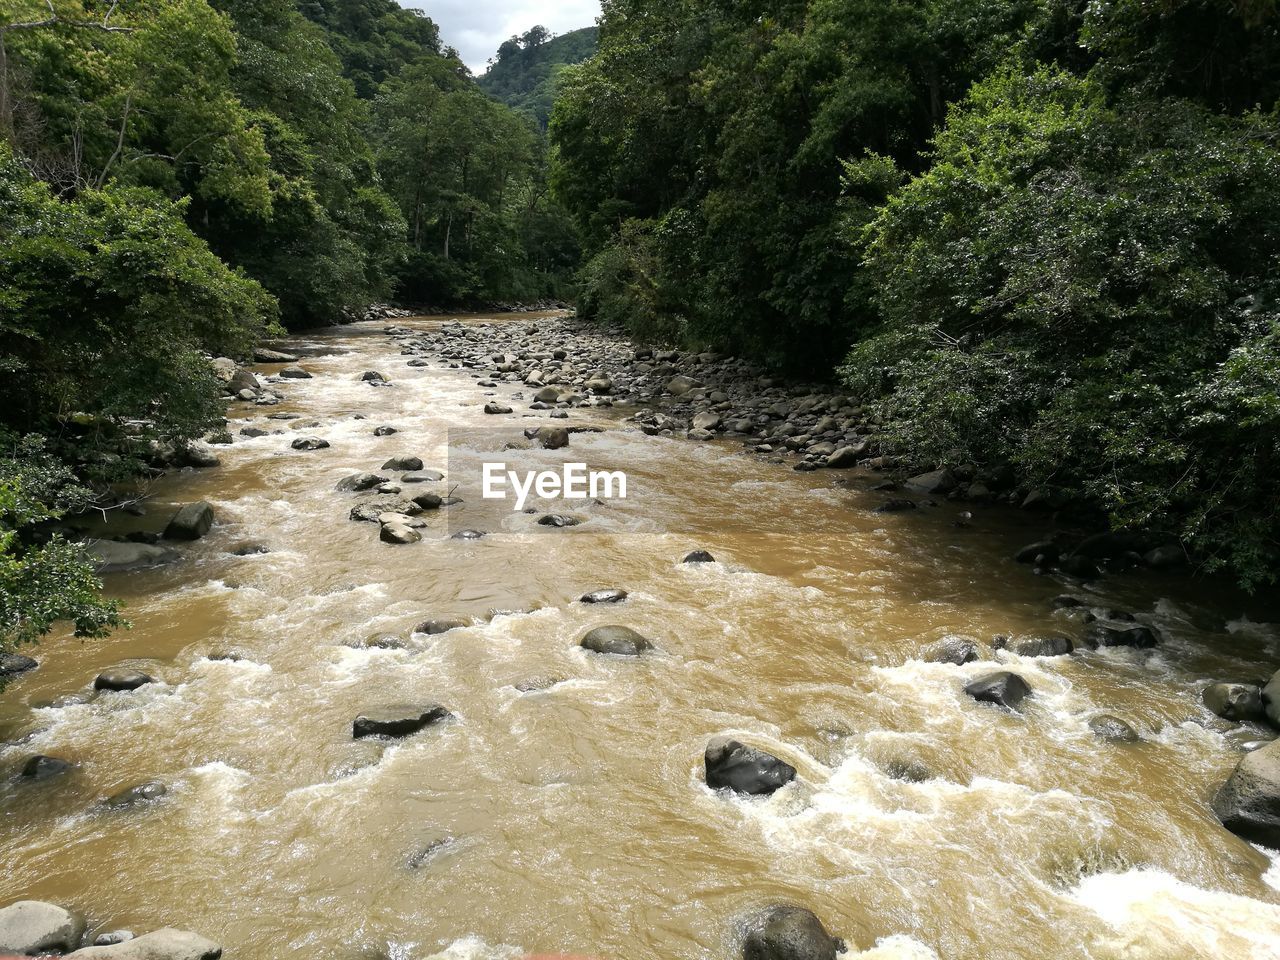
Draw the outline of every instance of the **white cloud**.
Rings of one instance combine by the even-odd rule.
[[[557,34],[592,25],[600,11],[599,0],[399,0],[403,6],[421,9],[439,25],[443,43],[457,48],[464,62],[477,74],[483,73],[489,60],[503,41],[513,35],[522,34],[533,26],[541,24]]]

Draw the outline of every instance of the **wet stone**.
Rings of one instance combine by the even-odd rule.
[[[794,905],[783,904],[771,907],[756,917],[751,924],[743,943],[742,960],[835,960],[844,945],[827,932],[820,921],[811,911]]]
[[[584,595],[580,598],[580,602],[588,604],[606,604],[619,603],[625,600],[628,595],[627,591],[620,589],[613,588],[594,591]]]
[[[752,795],[770,795],[796,778],[796,770],[791,765],[764,751],[744,744],[732,738],[718,737],[709,742],[704,754],[704,766],[707,785],[713,790],[728,789],[738,793]]]
[[[1032,694],[1031,688],[1019,675],[1006,671],[1002,671],[979,678],[966,686],[963,692],[979,702],[995,704],[1010,710],[1018,710],[1022,701]]]
[[[451,716],[450,712],[438,703],[422,706],[390,706],[373,708],[360,714],[353,722],[353,737],[357,739],[372,737],[402,738],[420,731]]]
[[[1101,740],[1112,743],[1132,743],[1140,741],[1140,737],[1130,724],[1112,715],[1105,714],[1092,718],[1089,722],[1090,730]]]
[[[159,781],[148,781],[122,790],[103,801],[103,805],[112,809],[128,809],[151,804],[166,795],[168,791],[166,785]]]
[[[580,641],[580,647],[596,653],[635,657],[653,648],[652,642],[629,627],[618,625],[607,625],[594,628],[586,633]]]
[[[45,781],[70,772],[73,768],[73,764],[60,758],[42,755],[36,755],[29,758],[22,768],[21,776],[24,780],[33,781]]]
[[[689,553],[682,559],[682,563],[688,564],[715,563],[714,557],[707,550],[696,550]]]
[[[140,671],[115,670],[104,672],[98,675],[94,683],[94,689],[104,691],[133,691],[147,684],[154,682],[152,677]]]

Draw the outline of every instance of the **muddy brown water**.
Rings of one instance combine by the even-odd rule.
[[[425,541],[405,547],[379,543],[376,525],[347,521],[354,496],[333,491],[338,479],[402,453],[460,472],[467,458],[448,448],[449,430],[506,428],[515,442],[532,419],[484,417],[487,394],[509,399],[519,384],[483,390],[469,371],[410,367],[379,323],[290,340],[315,379],[282,383],[283,406],[232,405],[233,433],[248,422],[284,432],[219,448],[221,468],[170,476],[154,485],[142,527],[161,528],[176,503],[209,499],[218,525],[172,566],[106,578],[135,625],[104,642],[46,639],[39,669],[0,695],[1,752],[0,903],[31,897],[81,908],[101,927],[193,929],[223,943],[228,958],[498,958],[557,951],[620,960],[735,958],[741,917],[780,898],[811,907],[857,956],[881,958],[1280,958],[1280,862],[1221,829],[1207,803],[1250,741],[1268,734],[1215,719],[1200,704],[1208,680],[1258,678],[1280,665],[1276,609],[1215,585],[1138,574],[1083,587],[1033,575],[1008,557],[1042,532],[1035,521],[992,507],[960,529],[953,504],[901,515],[870,512],[882,496],[832,471],[804,474],[742,454],[735,445],[646,437],[623,421],[626,411],[574,411],[570,424],[604,426],[561,451],[511,452],[531,465],[585,458],[628,471],[627,500],[537,507],[586,519],[573,529],[547,531],[506,505],[469,502],[430,519]],[[1157,651],[1115,650],[1035,661],[1002,653],[960,668],[910,659],[920,645],[952,633],[976,638],[1080,628],[1049,605],[1063,591],[1132,611],[1166,636]],[[717,796],[702,783],[701,752],[714,735],[731,734],[785,757],[801,780],[766,800]],[[458,719],[395,744],[351,739],[352,717],[370,705],[438,700]],[[623,622],[656,639],[657,653],[634,662],[587,655],[575,643],[590,626]],[[1035,690],[1020,716],[968,700],[962,684],[998,667],[1018,670]],[[159,683],[54,708],[53,699],[87,691],[100,669],[141,667]],[[102,812],[98,798],[152,777],[170,784],[169,796],[146,810]],[[58,755],[79,765],[62,781],[22,786],[9,778],[32,753]],[[1105,711],[1133,723],[1144,742],[1107,746],[1092,735],[1087,721]],[[428,617],[477,617],[477,625],[428,638],[409,629]],[[603,586],[631,591],[621,607],[584,606],[576,597]],[[361,649],[347,644],[384,632],[404,637],[405,649]],[[298,453],[289,442],[304,433],[327,437],[330,449]],[[445,538],[461,521],[490,532],[478,543]],[[357,379],[368,368],[386,372],[395,386],[375,389]],[[680,565],[692,548],[710,549],[716,564]],[[270,554],[233,556],[243,541],[263,542]],[[276,412],[301,412],[304,421],[265,420]],[[382,422],[401,432],[373,437]]]

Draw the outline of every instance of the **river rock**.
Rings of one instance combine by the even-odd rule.
[[[388,425],[380,425],[373,430],[373,435],[377,437],[386,437],[398,433],[398,429],[396,427]]]
[[[253,358],[255,362],[262,363],[275,363],[294,364],[298,362],[298,357],[294,355],[260,346],[255,348],[253,352]]]
[[[1032,694],[1032,690],[1022,677],[1009,671],[1001,671],[980,678],[966,685],[963,691],[978,702],[997,704],[1007,709],[1016,711],[1024,699]]]
[[[339,481],[335,489],[341,492],[362,492],[372,489],[389,482],[389,478],[372,473],[364,472],[349,476]]]
[[[84,933],[85,923],[83,916],[53,904],[40,901],[27,900],[13,903],[0,910],[0,952],[22,956],[34,956],[51,953],[61,953],[75,949]]]
[[[291,444],[292,449],[303,451],[314,451],[329,448],[330,445],[328,441],[318,437],[309,436],[295,439]]]
[[[373,370],[362,372],[360,379],[361,381],[377,385],[385,384],[389,382],[385,376],[380,372]]]
[[[1139,742],[1141,738],[1130,724],[1119,718],[1108,714],[1103,714],[1090,719],[1089,726],[1092,732],[1101,740],[1112,743],[1126,743]]]
[[[168,790],[165,784],[159,781],[148,781],[120,791],[103,801],[103,805],[112,809],[129,809],[150,804],[166,795]]]
[[[438,704],[429,704],[424,706],[391,706],[375,708],[360,714],[353,722],[353,737],[357,739],[375,736],[394,738],[406,737],[452,716],[450,711]]]
[[[859,460],[865,451],[865,444],[841,446],[835,449],[826,459],[825,464],[828,469],[848,469],[856,466]]]
[[[567,429],[558,427],[543,427],[538,430],[537,438],[543,449],[554,450],[561,449],[569,445],[569,433]]]
[[[548,514],[538,518],[537,525],[559,528],[563,528],[575,526],[583,522],[579,519],[571,516],[559,514]]]
[[[1159,637],[1153,628],[1143,625],[1121,625],[1096,622],[1090,625],[1085,635],[1085,641],[1090,644],[1095,644],[1099,647],[1116,647],[1123,646],[1141,649],[1149,649],[1159,644]]]
[[[459,629],[471,626],[471,621],[457,618],[430,618],[421,622],[413,628],[413,633],[430,636],[443,634],[455,629]]]
[[[505,415],[513,412],[513,408],[507,405],[495,402],[489,402],[484,405],[483,412],[488,415]]]
[[[903,512],[918,509],[918,504],[911,500],[906,498],[891,498],[875,508],[873,512],[880,513],[890,513]]]
[[[677,375],[669,380],[665,386],[666,392],[678,397],[687,395],[692,391],[703,386],[701,382],[684,375]]]
[[[1220,820],[1228,829],[1247,840],[1274,849],[1280,849],[1280,739],[1244,755],[1232,774],[1213,799],[1211,807]]]
[[[380,531],[380,538],[382,542],[394,545],[406,545],[418,543],[422,540],[422,535],[418,530],[399,522],[389,522],[381,524]]]
[[[1261,694],[1261,698],[1266,716],[1272,725],[1280,729],[1280,671],[1277,671],[1263,688]]]
[[[113,670],[104,672],[98,675],[94,682],[95,690],[112,691],[131,691],[153,682],[153,678],[143,672],[126,670]]]
[[[450,539],[466,541],[477,541],[482,539],[487,535],[482,531],[471,529],[465,529],[456,532],[451,535]]]
[[[28,656],[0,651],[0,681],[36,668],[39,664],[36,660]]]
[[[963,665],[979,659],[977,646],[973,641],[961,636],[947,636],[923,648],[917,658],[925,662]]]
[[[600,395],[607,395],[611,393],[614,385],[612,380],[607,376],[602,374],[598,374],[586,380],[584,384],[585,389],[593,393]]]
[[[172,549],[157,545],[131,542],[127,543],[105,540],[99,540],[90,544],[85,551],[87,557],[93,565],[95,572],[101,574],[121,572],[156,566],[176,560],[179,554]]]
[[[29,758],[22,768],[21,777],[26,780],[41,781],[51,779],[66,773],[73,769],[73,764],[60,758],[42,755],[36,755]]]
[[[195,933],[169,928],[165,928],[113,945],[87,947],[68,955],[77,960],[219,960],[223,954],[222,946]]]
[[[722,420],[719,415],[711,412],[705,412],[695,415],[692,420],[691,425],[693,430],[710,432],[715,430],[721,426]]]
[[[279,374],[282,378],[291,379],[308,379],[313,378],[311,374],[300,366],[296,365],[291,365],[281,370]]]
[[[1020,563],[1030,564],[1036,562],[1044,562],[1051,563],[1056,561],[1062,553],[1061,548],[1054,540],[1037,541],[1024,547],[1015,553],[1014,559]]]
[[[1016,654],[1023,657],[1054,657],[1066,655],[1072,653],[1074,649],[1074,643],[1070,638],[1059,634],[1046,635],[1021,638],[1008,647]]]
[[[433,469],[424,469],[403,473],[400,482],[407,484],[415,484],[433,482],[437,482],[444,479],[444,475],[441,471]]]
[[[552,386],[545,386],[537,391],[534,396],[534,400],[539,403],[552,404],[558,401],[560,396],[561,391],[556,387]]]
[[[406,472],[421,471],[424,466],[423,461],[418,456],[397,456],[389,459],[382,465],[381,469],[398,472]]]
[[[421,510],[427,511],[440,509],[445,500],[439,495],[431,492],[426,492],[412,497],[412,503]]]
[[[1203,690],[1203,699],[1206,706],[1212,713],[1224,719],[1241,722],[1262,721],[1267,718],[1263,705],[1261,688],[1255,685],[1234,683],[1214,683]]]
[[[717,737],[709,742],[704,753],[704,766],[707,786],[714,790],[727,788],[737,793],[752,795],[770,795],[796,778],[795,768],[769,753],[746,745],[730,737]]]
[[[587,650],[598,653],[635,657],[653,648],[652,642],[629,627],[617,625],[605,625],[589,630],[580,641],[580,646]]]
[[[205,500],[185,505],[177,511],[166,527],[164,537],[171,540],[197,540],[207,534],[213,525],[214,513],[212,506]]]
[[[587,604],[609,604],[622,602],[627,598],[628,592],[621,589],[612,588],[594,591],[586,594],[580,598],[580,602]]]
[[[690,552],[680,561],[685,564],[692,564],[711,563],[715,562],[713,555],[707,551],[701,549]]]
[[[119,929],[98,934],[94,939],[93,946],[112,946],[127,942],[135,939],[135,934],[131,931],[124,929]]]
[[[957,480],[950,470],[942,469],[918,475],[907,480],[906,485],[911,489],[928,494],[943,495],[955,489],[958,484]]]
[[[829,935],[818,918],[808,910],[791,904],[779,904],[769,908],[752,920],[743,944],[742,960],[835,960],[842,945],[838,940]]]

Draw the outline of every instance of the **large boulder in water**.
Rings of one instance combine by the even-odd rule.
[[[1228,683],[1215,683],[1203,690],[1203,699],[1206,706],[1215,715],[1228,720],[1243,722],[1264,720],[1265,716],[1260,687],[1250,684]]]
[[[834,960],[841,947],[840,942],[826,931],[819,919],[809,910],[789,904],[781,904],[769,908],[756,917],[751,924],[743,944],[743,960]]]
[[[421,471],[424,466],[423,461],[418,456],[398,456],[388,459],[382,466],[383,470],[402,472],[408,472]]]
[[[1212,800],[1212,810],[1228,829],[1247,840],[1280,851],[1280,739],[1243,756],[1230,777]]]
[[[214,523],[214,512],[212,507],[206,500],[185,505],[178,510],[169,522],[164,532],[164,538],[174,540],[198,540],[208,533]]]
[[[753,795],[769,795],[796,778],[796,769],[775,756],[727,737],[718,737],[709,742],[704,755],[704,765],[707,785],[713,789],[727,788],[739,793]]]
[[[1280,671],[1279,670],[1263,688],[1261,692],[1261,698],[1267,719],[1276,727],[1280,728]]]
[[[94,689],[104,691],[132,691],[153,682],[153,678],[143,672],[130,670],[110,670],[99,674],[95,679]]]
[[[629,627],[617,625],[605,625],[593,629],[587,632],[579,642],[582,647],[592,652],[625,656],[637,656],[653,647],[652,642]]]
[[[1054,657],[1066,655],[1072,653],[1074,649],[1073,641],[1068,637],[1058,634],[1043,635],[1020,638],[1010,645],[1010,649],[1019,656],[1026,657]]]
[[[1033,692],[1024,679],[1018,675],[1007,671],[1001,671],[980,678],[965,686],[965,693],[979,702],[996,704],[1010,710],[1018,710],[1022,701]]]
[[[335,489],[341,492],[362,492],[376,488],[385,483],[389,482],[390,478],[367,472],[363,472],[349,476],[338,482]]]
[[[67,952],[78,946],[85,928],[85,921],[80,915],[53,904],[40,901],[27,900],[14,903],[0,910],[0,953],[28,956]]]
[[[169,928],[165,928],[118,944],[87,947],[68,955],[79,960],[219,960],[222,956],[222,946],[195,933]]]

